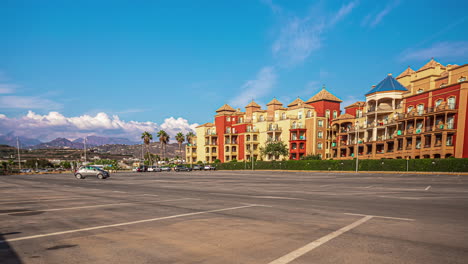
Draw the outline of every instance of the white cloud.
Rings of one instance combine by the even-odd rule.
[[[399,57],[399,61],[406,61],[415,60],[419,61],[431,59],[429,58],[434,57],[440,59],[464,59],[468,58],[468,41],[461,41],[457,42],[442,42],[436,43],[431,46],[426,48],[416,49],[408,49],[402,52]]]
[[[273,88],[276,83],[277,77],[274,67],[263,67],[257,74],[256,78],[252,80],[247,81],[242,85],[240,94],[229,102],[233,105],[239,107],[243,107],[247,105],[250,100],[254,99],[258,99],[263,96],[267,95]]]
[[[330,15],[330,17],[325,17],[315,12],[310,12],[304,17],[290,16],[286,18],[286,22],[283,22],[278,37],[274,42],[271,49],[273,56],[279,60],[280,65],[288,67],[297,65],[304,61],[315,51],[321,48],[324,32],[330,29],[337,23],[350,13],[357,5],[357,1],[352,1],[344,5],[335,13]]]
[[[0,96],[0,108],[9,109],[45,109],[49,110],[54,109],[58,109],[62,108],[62,105],[58,103],[51,100],[40,97],[34,96],[18,96],[12,95],[10,96]]]
[[[116,115],[110,116],[104,112],[99,113],[94,116],[89,115],[85,115],[73,117],[66,117],[62,114],[58,112],[50,112],[45,115],[37,114],[30,110],[25,116],[18,118],[10,118],[0,113],[0,134],[6,134],[13,131],[15,135],[24,136],[41,140],[46,141],[61,137],[72,139],[92,135],[112,137],[123,137],[135,141],[139,141],[142,132],[147,131],[151,133],[155,133],[161,129],[165,130],[174,138],[175,134],[179,132],[186,133],[193,130],[199,124],[190,124],[186,119],[180,118],[168,118],[160,125],[153,122],[123,121]]]
[[[375,27],[376,26],[382,21],[385,16],[389,14],[392,10],[398,6],[401,2],[400,0],[395,0],[388,2],[388,3],[383,9],[376,13],[372,14],[368,14],[363,20],[361,24],[363,26]]]

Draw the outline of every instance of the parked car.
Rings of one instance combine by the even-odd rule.
[[[178,166],[174,167],[174,171],[178,172],[181,171],[192,171],[192,168],[181,165],[176,165]]]
[[[20,172],[23,173],[30,173],[33,171],[30,169],[21,169]]]
[[[171,171],[171,168],[167,166],[163,166],[159,169],[161,169],[161,171],[167,171],[165,172]]]
[[[194,165],[192,169],[195,170],[199,170],[200,171],[204,169],[205,168],[201,165]]]
[[[207,170],[216,170],[216,167],[215,167],[211,165],[205,165],[204,168],[205,172]]]
[[[162,171],[160,167],[156,166],[149,166],[147,171],[150,172],[160,172]]]
[[[148,166],[144,165],[139,166],[137,169],[136,167],[136,172],[144,172],[148,171]]]
[[[76,170],[74,174],[77,179],[83,179],[87,177],[88,176],[95,176],[100,179],[105,179],[111,176],[109,172],[97,167],[88,165],[86,166],[81,166]]]
[[[48,169],[39,169],[34,172],[38,173],[43,173],[48,172]]]

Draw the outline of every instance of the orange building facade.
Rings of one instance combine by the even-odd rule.
[[[365,95],[366,100],[356,102],[344,108],[344,114],[340,110],[341,100],[324,88],[305,102],[299,98],[285,106],[275,98],[268,103],[265,109],[253,101],[245,107],[245,112],[225,104],[217,110],[213,123],[206,123],[196,128],[196,138],[193,144],[186,147],[186,162],[193,163],[200,161],[210,163],[215,161],[228,162],[234,160],[241,161],[254,159],[266,161],[288,159],[298,160],[308,155],[318,155],[323,159],[352,159],[358,156],[363,159],[446,158],[451,157],[468,158],[468,131],[467,117],[468,113],[468,65],[444,65],[432,60],[415,72],[410,67],[395,78],[390,74]],[[270,142],[283,141],[288,147],[288,156],[261,155],[260,149]]]

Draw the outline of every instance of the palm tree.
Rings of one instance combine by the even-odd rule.
[[[165,154],[166,146],[168,143],[170,139],[170,136],[164,130],[160,130],[157,134],[158,137],[161,145],[161,148],[163,159],[165,158]]]
[[[193,141],[192,143],[194,136],[195,138],[195,134],[192,132],[188,132],[186,135],[186,140],[188,143],[189,144],[193,144]]]
[[[185,137],[182,132],[180,132],[176,134],[175,138],[178,143],[179,147],[179,153],[181,156],[182,152],[182,145],[185,140]]]
[[[152,160],[149,149],[149,145],[151,141],[153,138],[152,134],[146,131],[142,133],[141,138],[141,140],[142,138],[145,145],[147,154],[147,155],[152,166]]]

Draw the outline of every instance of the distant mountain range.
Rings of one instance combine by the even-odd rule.
[[[32,139],[20,136],[18,137],[21,146],[19,147],[23,148],[42,149],[59,148],[82,149],[84,148],[84,138],[79,138],[75,140],[71,141],[65,138],[57,138],[51,141],[47,142],[42,142],[36,139]],[[134,142],[129,140],[125,138],[103,137],[95,136],[88,136],[86,143],[87,147],[92,147],[111,144],[130,145],[139,144],[139,142]],[[15,147],[17,146],[17,137],[11,132],[5,135],[0,135],[0,144],[8,145]]]
[[[17,137],[13,134],[15,133],[11,132],[5,135],[0,135],[0,144],[12,146],[16,147],[17,145]],[[25,137],[19,136],[18,138],[21,147],[31,146],[36,145],[42,143],[42,142],[36,139],[33,139]]]
[[[139,144],[142,142],[134,142],[129,140],[125,138],[107,137],[92,136],[88,136],[87,139],[87,145],[94,146],[98,146],[112,144],[117,144],[132,145]],[[83,138],[79,138],[73,141],[75,143],[84,143],[84,139]]]

